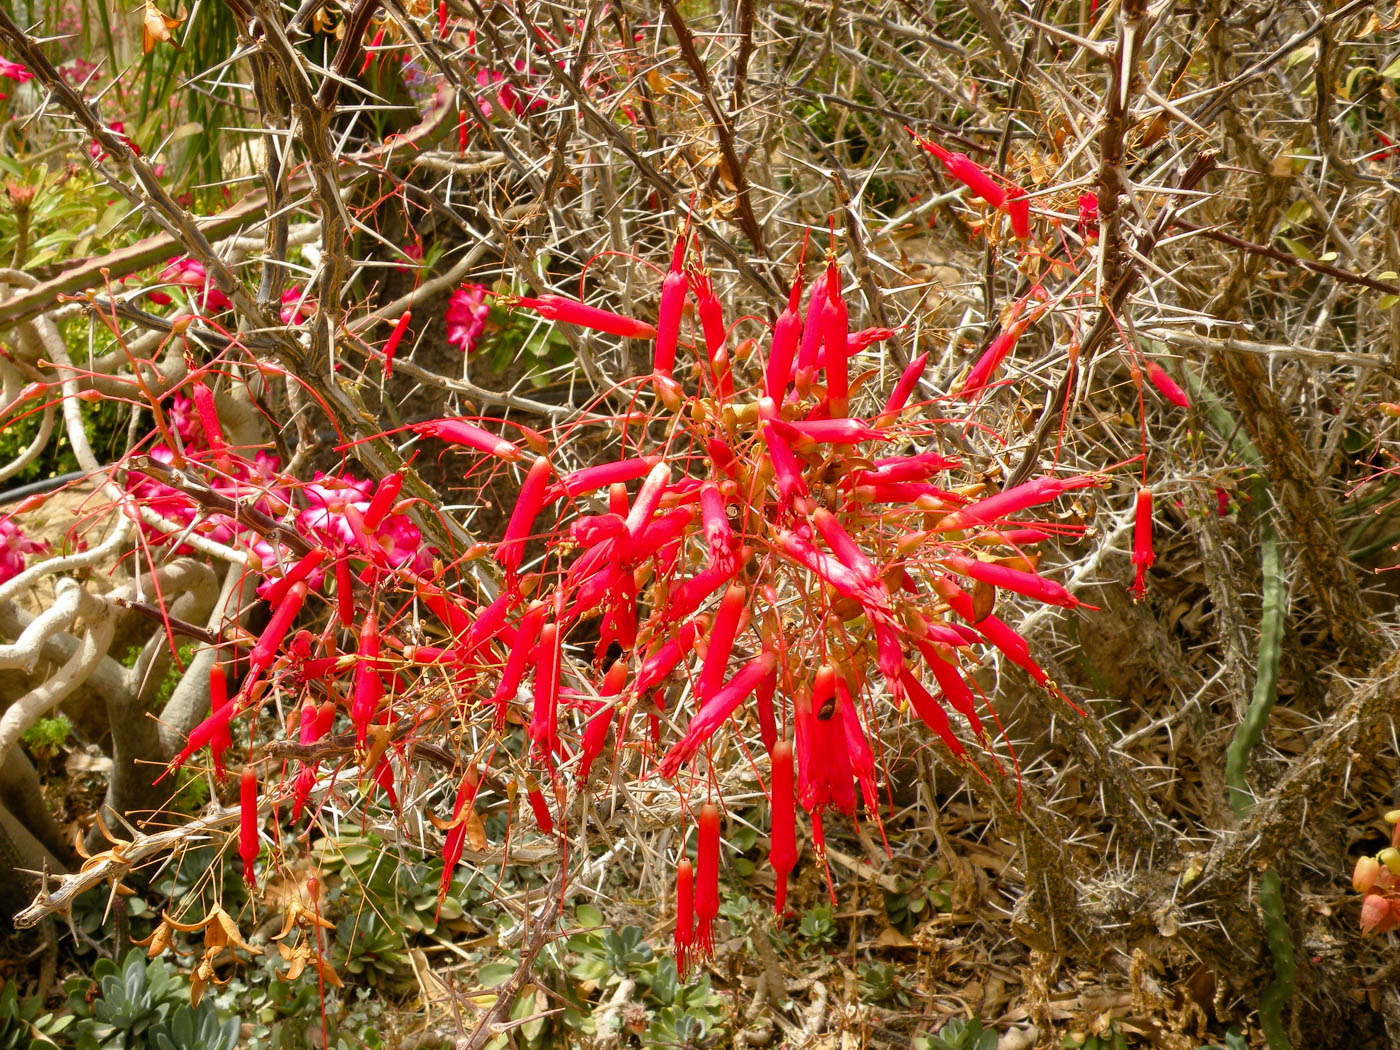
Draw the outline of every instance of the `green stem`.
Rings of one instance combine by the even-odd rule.
[[[1225,779],[1229,789],[1230,803],[1237,817],[1243,819],[1254,804],[1246,783],[1246,770],[1251,752],[1262,736],[1276,698],[1281,647],[1287,600],[1286,582],[1283,577],[1277,532],[1271,520],[1266,517],[1262,521],[1261,564],[1263,596],[1256,678],[1251,703],[1227,750]],[[1262,496],[1264,485],[1256,485],[1256,497]]]
[[[1248,709],[1227,750],[1225,775],[1232,811],[1242,820],[1255,803],[1248,789],[1246,774],[1251,753],[1260,739],[1276,700],[1282,641],[1288,603],[1287,584],[1283,576],[1279,536],[1267,509],[1267,483],[1261,476],[1254,483],[1255,502],[1264,512],[1261,521],[1262,608],[1255,684]],[[1274,979],[1261,995],[1259,1007],[1260,1025],[1270,1050],[1292,1050],[1282,1014],[1296,987],[1296,960],[1282,894],[1282,881],[1276,869],[1270,868],[1261,873],[1258,891],[1261,919],[1273,965]],[[1212,399],[1205,403],[1205,411],[1222,434],[1233,434],[1235,447],[1251,465],[1259,466],[1258,452],[1220,403]],[[1188,380],[1197,399],[1204,400],[1204,383],[1187,367]]]

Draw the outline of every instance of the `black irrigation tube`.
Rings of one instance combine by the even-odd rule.
[[[16,502],[33,495],[50,492],[72,482],[87,476],[87,471],[77,470],[53,477],[32,482],[0,493],[0,506]]]

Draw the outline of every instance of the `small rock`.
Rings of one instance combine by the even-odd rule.
[[[1028,1026],[1024,1028],[1011,1028],[998,1039],[997,1050],[1031,1050],[1035,1045],[1039,1037],[1039,1030],[1034,1026]]]

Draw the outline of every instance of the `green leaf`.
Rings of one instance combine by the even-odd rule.
[[[604,918],[600,910],[594,906],[585,904],[578,907],[575,913],[578,924],[585,927],[603,926]]]
[[[1301,242],[1292,238],[1280,236],[1279,239],[1283,244],[1293,255],[1306,260],[1314,260],[1314,256],[1307,246]]]
[[[503,984],[515,973],[516,964],[505,962],[491,962],[483,965],[478,972],[478,980],[483,987],[497,987]]]

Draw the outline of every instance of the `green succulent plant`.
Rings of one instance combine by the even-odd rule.
[[[17,986],[8,982],[0,993],[0,1050],[38,1050],[59,1045],[54,1039],[71,1025],[74,1019],[71,1015],[58,1016],[43,1010],[43,1002],[37,997],[20,998]]]
[[[133,949],[121,965],[104,958],[95,965],[92,978],[72,978],[65,986],[75,1022],[72,1026],[75,1050],[233,1050],[240,1032],[239,1018],[223,1014],[211,1000],[202,1000],[197,1007],[189,1004],[189,983],[161,958],[146,960],[142,949]]]

